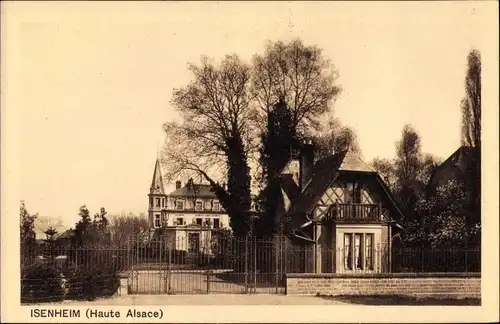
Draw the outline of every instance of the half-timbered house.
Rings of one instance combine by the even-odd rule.
[[[305,144],[300,151],[292,156],[282,173],[281,184],[283,196],[283,209],[277,214],[286,220],[285,230],[292,246],[299,246],[311,251],[303,256],[303,267],[295,271],[340,273],[359,272],[381,272],[390,270],[390,255],[392,239],[392,231],[395,221],[403,216],[388,187],[378,173],[351,151],[343,151],[314,162],[314,151],[311,144]]]

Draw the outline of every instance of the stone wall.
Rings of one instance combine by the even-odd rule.
[[[465,298],[480,298],[481,294],[481,279],[479,273],[384,273],[362,274],[308,274],[303,273],[299,274],[287,274],[286,283],[286,291],[288,295],[331,295],[335,296],[344,295],[394,295],[420,297]]]

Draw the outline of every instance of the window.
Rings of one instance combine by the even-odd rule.
[[[346,203],[349,203],[358,204],[362,202],[362,188],[360,184],[352,183],[347,183],[346,190]]]
[[[149,199],[149,205],[152,209],[153,205],[153,199],[151,196]]]
[[[215,228],[219,228],[220,226],[220,220],[217,218],[216,217],[213,221],[213,227]]]
[[[177,225],[183,225],[183,219],[184,218],[181,217],[177,218],[177,222],[176,220]]]
[[[176,208],[176,210],[184,210],[184,202],[181,200],[176,200],[175,204]]]
[[[157,228],[161,227],[160,218],[160,214],[155,214],[154,227]]]
[[[213,201],[213,210],[215,211],[219,211],[220,207],[220,205],[218,201]]]
[[[202,226],[202,218],[196,218],[196,224]]]
[[[210,210],[211,208],[211,204],[210,200],[206,200],[208,201],[205,201],[205,210]]]
[[[365,263],[366,269],[368,269],[372,270],[373,268],[373,234],[365,234]]]
[[[355,263],[356,269],[362,269],[361,244],[361,234],[355,234]]]
[[[345,233],[344,236],[344,268],[348,270],[374,270],[373,250],[374,238],[374,234],[370,233]]]
[[[168,217],[166,216],[169,216],[165,213],[164,215],[162,212],[161,217],[161,224],[164,226],[168,225],[167,224]]]
[[[362,189],[360,184],[356,184],[354,187],[353,199],[354,197],[353,202],[358,204],[362,203]]]
[[[162,207],[165,207],[165,198],[162,198]]]
[[[351,245],[352,235],[350,234],[344,234],[344,268],[350,270],[352,270],[352,248],[351,250],[352,243]]]
[[[195,204],[195,210],[199,211],[202,210],[203,205],[202,201],[196,201]]]
[[[161,207],[160,202],[161,204],[161,198],[156,198],[156,203],[157,201],[156,206],[157,207]]]
[[[206,218],[204,224],[204,226],[210,227],[211,223],[211,220],[208,218]]]

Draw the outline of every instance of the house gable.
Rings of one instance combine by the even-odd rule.
[[[477,148],[463,146],[458,149],[436,168],[429,181],[428,186],[428,190],[433,190],[440,186],[445,185],[448,181],[453,180],[461,182],[467,177],[467,172],[474,168],[474,164],[480,162],[480,152]]]
[[[345,180],[341,180],[337,179],[325,192],[319,201],[319,205],[329,205],[337,203],[347,203],[347,194],[348,186],[351,182]],[[373,204],[377,202],[373,195],[373,191],[367,183],[355,183],[360,186],[361,194],[361,199],[360,203],[365,204]]]
[[[359,182],[361,186],[361,203],[366,204],[377,204],[381,201],[383,206],[381,213],[384,220],[391,220],[391,214],[398,214],[402,218],[402,213],[396,204],[387,186],[376,172],[365,163],[356,155],[348,151],[344,151],[325,158],[319,161],[314,165],[312,177],[308,184],[292,204],[287,215],[290,219],[289,228],[292,232],[310,225],[313,218],[319,220],[323,218],[328,212],[329,208],[336,203],[346,203],[348,181],[353,178],[364,179]]]
[[[298,187],[299,186],[300,172],[300,163],[298,159],[292,158],[291,158],[285,166],[281,174],[285,176],[289,176],[295,183]]]

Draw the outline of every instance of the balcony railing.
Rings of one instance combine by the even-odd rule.
[[[376,204],[335,204],[330,207],[327,218],[334,220],[380,220],[380,206]]]

